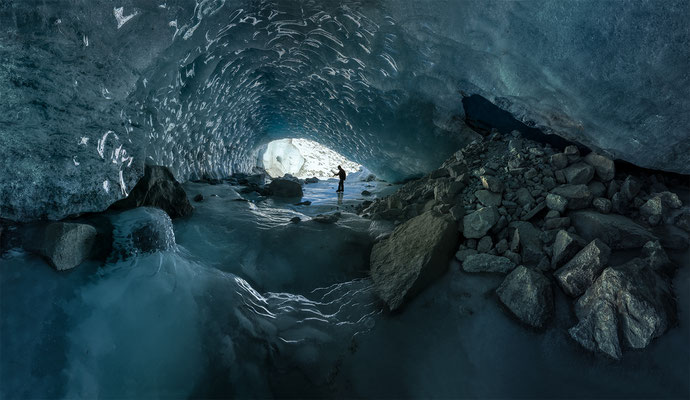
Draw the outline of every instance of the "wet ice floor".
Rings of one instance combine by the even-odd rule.
[[[201,192],[205,197],[190,218],[174,221],[177,249],[98,266],[91,261],[68,273],[57,273],[36,257],[15,250],[0,261],[0,398],[70,397],[166,398],[203,397],[473,397],[688,398],[690,369],[690,268],[686,261],[674,280],[681,323],[642,351],[626,351],[622,363],[586,353],[568,338],[566,330],[576,322],[567,300],[557,295],[556,318],[544,333],[523,328],[498,305],[494,292],[502,277],[465,274],[454,261],[446,275],[395,315],[385,312],[373,293],[366,275],[369,249],[375,237],[392,229],[389,224],[362,219],[346,210],[362,200],[361,190],[388,191],[395,187],[348,182],[341,205],[335,193],[337,180],[305,186],[304,200],[313,201],[311,206],[295,206],[293,201],[238,201],[237,189],[227,185],[186,184],[190,198]],[[316,214],[344,210],[342,218],[333,225],[309,220]],[[675,255],[676,261],[688,260],[688,252]],[[303,219],[298,225],[288,222],[295,215]]]

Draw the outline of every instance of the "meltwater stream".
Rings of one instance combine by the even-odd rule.
[[[500,308],[493,292],[501,277],[468,275],[454,262],[446,275],[397,314],[388,314],[374,296],[367,274],[368,252],[375,238],[391,230],[391,225],[361,218],[350,212],[364,188],[379,196],[395,188],[382,183],[349,182],[342,202],[336,198],[334,180],[306,185],[304,200],[313,201],[309,206],[252,198],[244,202],[234,186],[191,183],[184,185],[189,196],[204,195],[191,217],[173,223],[177,245],[173,249],[114,261],[101,266],[91,261],[70,272],[57,273],[37,257],[15,250],[0,260],[0,297],[3,314],[0,324],[0,398],[24,398],[349,397],[597,397],[684,397],[688,393],[690,318],[690,269],[681,267],[675,279],[681,323],[641,352],[628,352],[619,364],[589,354],[568,339],[566,329],[575,322],[564,298],[557,298],[558,318],[545,333],[526,330]],[[341,211],[341,218],[332,225],[311,220],[314,215]],[[303,220],[297,224],[289,222],[295,215]]]

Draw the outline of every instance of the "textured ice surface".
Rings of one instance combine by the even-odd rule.
[[[50,2],[27,0],[0,3],[0,170],[0,216],[16,219],[55,218],[81,211],[99,210],[126,194],[140,176],[144,161],[170,166],[178,179],[226,174],[252,168],[258,147],[275,139],[291,137],[313,138],[385,178],[396,179],[430,170],[469,137],[462,122],[461,94],[481,94],[531,125],[547,128],[642,166],[689,173],[690,77],[687,73],[690,48],[689,2],[680,0],[615,2],[597,1],[562,2],[546,1],[334,1],[174,0],[163,2],[128,0],[65,0]]]

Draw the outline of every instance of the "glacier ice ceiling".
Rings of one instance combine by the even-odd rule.
[[[690,174],[690,73],[690,28],[686,20],[690,10],[688,1],[570,2],[540,1],[327,1],[185,0],[135,1],[73,0],[51,1],[23,0],[0,3],[0,217],[21,220],[62,217],[79,212],[101,210],[126,195],[142,174],[144,162],[167,165],[181,180],[250,170],[256,163],[256,149],[272,140],[294,136],[318,141],[390,180],[429,171],[472,136],[463,122],[462,95],[481,94],[529,125],[553,132],[644,167]]]

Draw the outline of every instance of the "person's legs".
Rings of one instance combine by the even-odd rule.
[[[343,192],[344,190],[344,181],[342,180],[339,181],[338,190],[336,191],[340,192]]]

